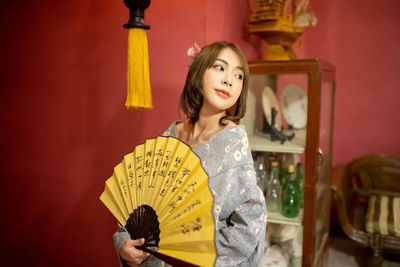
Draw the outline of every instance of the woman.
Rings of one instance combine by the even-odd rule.
[[[244,117],[249,74],[247,60],[239,47],[234,44],[225,42],[215,42],[203,48],[190,66],[183,92],[181,96],[180,105],[188,120],[181,122],[174,122],[163,135],[176,137],[190,146],[200,159],[204,169],[209,177],[209,186],[214,198],[213,209],[213,215],[216,220],[215,242],[217,253],[215,266],[256,266],[264,251],[264,244],[266,220],[266,212],[265,201],[261,190],[257,187],[253,163],[244,126],[238,125],[240,118]],[[114,237],[114,243],[117,251],[122,259],[130,266],[136,266],[141,263],[148,266],[163,266],[161,261],[136,248],[144,243],[144,239],[132,240],[124,228],[120,226]]]

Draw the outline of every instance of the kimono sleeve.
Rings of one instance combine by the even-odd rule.
[[[266,222],[266,208],[265,199],[262,192],[257,185],[254,174],[254,168],[252,164],[244,166],[236,167],[233,173],[230,173],[229,181],[232,185],[232,190],[228,193],[224,204],[225,208],[230,211],[230,215],[225,218],[219,218],[216,233],[216,244],[218,256],[216,262],[216,266],[256,266],[264,253]]]

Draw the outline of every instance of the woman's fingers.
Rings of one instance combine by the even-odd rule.
[[[135,240],[130,240],[124,241],[130,246],[140,246],[144,244],[145,243],[145,239],[143,238]]]
[[[135,240],[128,240],[133,242],[129,242],[129,245],[134,247],[143,245],[145,243],[145,239],[143,238]],[[146,258],[150,255],[149,253],[139,249],[136,249],[136,252],[139,253],[140,256],[144,256]]]
[[[121,258],[126,260],[127,261],[129,266],[136,266],[141,263],[150,255],[146,252],[135,247],[140,246],[145,243],[145,238],[140,238],[142,239],[134,240],[128,240],[124,241],[120,248],[120,254]]]

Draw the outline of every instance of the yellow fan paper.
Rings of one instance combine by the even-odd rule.
[[[121,163],[114,167],[113,175],[105,182],[105,191],[101,194],[100,199],[116,218],[128,231],[133,239],[145,238],[144,250],[148,251],[147,247],[158,247],[157,253],[153,253],[158,257],[168,262],[168,258],[200,266],[213,266],[216,255],[214,240],[215,225],[211,210],[212,210],[213,199],[208,186],[208,177],[201,164],[200,160],[190,148],[189,146],[175,138],[160,136],[156,138],[149,139],[143,144],[136,146],[133,152],[125,155]]]

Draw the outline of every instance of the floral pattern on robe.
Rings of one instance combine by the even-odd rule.
[[[215,241],[217,256],[214,266],[256,266],[264,252],[266,220],[266,210],[265,199],[262,192],[257,185],[251,152],[245,128],[242,124],[222,130],[192,151],[200,158],[203,167],[209,177],[209,187],[214,198],[213,209],[213,215],[216,222]],[[130,236],[121,225],[114,237],[115,248],[119,252],[119,245]],[[163,266],[162,262],[150,256],[141,266]],[[162,135],[176,137],[176,126],[178,122],[174,122]]]

